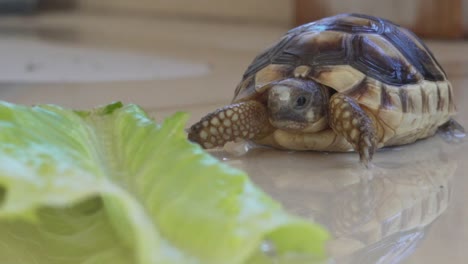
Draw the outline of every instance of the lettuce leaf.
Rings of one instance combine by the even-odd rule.
[[[115,103],[88,111],[75,111],[52,105],[29,107],[0,102],[0,207],[0,263],[139,263],[143,264],[162,263],[217,263],[271,263],[273,257],[279,263],[311,263],[323,259],[327,233],[317,225],[287,214],[278,204],[252,184],[245,174],[218,161],[196,145],[187,141],[183,128],[187,119],[185,114],[179,113],[165,120],[164,124],[157,124],[138,106]],[[269,250],[262,249],[267,245]]]

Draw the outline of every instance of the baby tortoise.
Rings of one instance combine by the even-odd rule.
[[[235,92],[232,103],[207,115],[189,129],[189,139],[207,148],[222,146],[229,141],[244,139],[283,149],[327,151],[357,151],[366,167],[376,149],[386,146],[407,144],[431,136],[442,126],[450,123],[457,124],[451,118],[455,113],[452,87],[444,71],[425,44],[410,31],[384,19],[360,14],[341,14],[297,27],[286,33],[277,43],[258,55],[247,69]]]

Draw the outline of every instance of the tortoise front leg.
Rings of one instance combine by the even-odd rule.
[[[189,140],[198,143],[205,148],[212,148],[220,146],[224,146],[225,143],[239,139],[253,139],[262,135],[269,126],[267,111],[264,105],[256,101],[247,101],[226,106],[211,113],[202,118],[199,122],[195,124],[189,129],[188,134]]]
[[[377,136],[378,125],[371,113],[369,113],[362,109],[354,99],[341,93],[336,93],[330,98],[329,109],[329,122],[331,127],[337,134],[345,137],[346,139],[360,155],[360,160],[367,168],[378,145]]]

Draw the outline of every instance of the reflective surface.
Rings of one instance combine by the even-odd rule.
[[[235,157],[223,151],[212,151],[214,155],[232,165],[248,172],[257,184],[284,204],[289,211],[323,224],[334,236],[327,249],[334,263],[397,263],[413,252],[430,231],[430,227],[446,210],[449,205],[452,191],[452,181],[459,163],[454,156],[456,147],[448,144],[438,136],[409,146],[381,150],[376,155],[373,168],[369,170],[361,167],[357,162],[357,154],[352,153],[342,154],[331,154],[303,152],[286,152],[267,149],[254,149],[246,155]]]
[[[465,173],[468,169],[468,144],[448,144],[439,136],[411,145],[379,151],[375,157],[375,166],[371,171],[360,168],[355,153],[337,154],[279,151],[268,149],[256,149],[243,156],[237,157],[222,151],[214,151],[213,155],[236,167],[246,170],[256,183],[275,198],[282,202],[287,210],[322,223],[330,229],[334,239],[328,245],[332,263],[430,263],[466,263],[468,243],[468,191],[468,180]],[[52,80],[48,83],[31,82],[27,85],[19,78],[0,82],[0,95],[3,100],[25,104],[52,103],[77,108],[85,108],[118,100],[141,104],[158,120],[177,111],[191,112],[190,124],[207,112],[230,101],[237,83],[246,67],[257,53],[280,37],[288,29],[265,26],[217,24],[207,22],[182,21],[123,17],[100,17],[69,14],[54,14],[27,18],[3,17],[0,26],[0,38],[21,43],[40,41],[64,48],[81,48],[120,55],[130,53],[155,59],[164,58],[184,63],[180,69],[186,69],[192,65],[211,65],[204,75],[175,74],[178,68],[151,78],[144,77],[123,81],[117,78],[106,81],[74,82],[63,83],[59,80]],[[459,113],[457,120],[468,128],[468,94],[465,89],[468,84],[468,43],[428,42],[429,46],[444,67],[453,84]],[[120,66],[110,68],[107,76],[117,76],[128,69]],[[83,78],[83,69],[76,68],[75,81]],[[111,62],[126,64],[125,60],[105,57]],[[1,60],[0,67],[9,67],[8,61]],[[56,79],[64,74],[58,68]]]
[[[141,80],[168,79],[173,79],[203,75],[209,72],[208,64],[192,63],[181,60],[170,59],[160,56],[126,52],[113,52],[90,48],[68,47],[38,40],[26,40],[19,41],[15,38],[5,38],[0,43],[0,56],[9,65],[0,72],[0,81],[5,82],[40,83],[80,83]]]

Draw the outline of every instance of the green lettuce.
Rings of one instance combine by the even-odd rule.
[[[88,111],[75,111],[51,105],[29,107],[0,102],[0,263],[30,264],[87,263],[139,263],[143,264],[162,263],[202,263],[206,264],[271,263],[273,258],[278,263],[311,263],[323,259],[327,233],[317,225],[287,214],[280,205],[254,186],[245,174],[222,163],[203,151],[200,147],[187,141],[184,131],[187,116],[180,112],[157,125],[139,106],[116,103]]]

